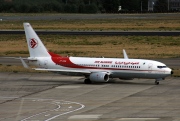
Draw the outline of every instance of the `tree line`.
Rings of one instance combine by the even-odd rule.
[[[146,12],[148,8],[148,0],[0,0],[0,12],[4,12],[23,13],[39,13],[48,12],[55,13],[53,12],[62,13],[108,13],[127,12]],[[155,11],[161,11],[163,8],[163,11],[166,11],[164,6],[168,5],[167,4],[166,0],[157,0],[157,6],[155,6]],[[121,7],[121,11],[118,11],[119,7],[120,5]]]

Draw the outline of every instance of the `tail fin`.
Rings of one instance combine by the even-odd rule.
[[[24,28],[27,42],[30,55],[30,57],[50,57],[50,55],[47,50],[46,48],[38,36],[33,29],[29,23],[24,23]]]

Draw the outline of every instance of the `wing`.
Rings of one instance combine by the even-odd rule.
[[[90,74],[98,71],[83,70],[77,69],[52,69],[38,68],[33,68],[31,69],[42,71],[58,72],[66,72],[77,73],[86,74]],[[19,60],[20,59],[22,63],[25,68],[29,68],[29,67],[20,56]],[[112,73],[108,71],[101,71],[99,72],[106,73],[109,75],[113,74]],[[36,59],[31,59],[32,61],[36,61]],[[30,60],[29,57],[28,60]]]
[[[91,72],[87,70],[81,70],[67,69],[51,69],[37,68],[33,68],[34,70],[45,71],[58,72],[70,72],[79,73],[90,74]]]

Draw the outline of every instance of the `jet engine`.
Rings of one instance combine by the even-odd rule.
[[[98,82],[108,82],[109,80],[109,75],[105,73],[96,72],[98,73],[94,73],[90,74],[89,78],[91,81]]]

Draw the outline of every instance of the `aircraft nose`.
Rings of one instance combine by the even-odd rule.
[[[174,73],[171,68],[168,68],[168,73],[172,75]]]

